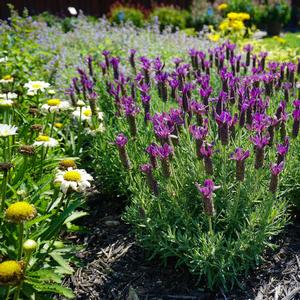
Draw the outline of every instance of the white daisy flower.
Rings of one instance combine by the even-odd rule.
[[[86,128],[85,127],[85,132],[90,135],[95,136],[98,134],[96,133],[103,133],[105,131],[105,127],[103,123],[100,123],[98,127],[99,128],[94,129],[88,128],[90,127]]]
[[[71,107],[70,103],[67,101],[62,101],[59,99],[49,99],[45,105],[44,103],[41,107],[41,110],[45,112],[56,112],[70,109]]]
[[[90,125],[92,121],[92,112],[90,108],[86,106],[83,107],[79,108],[79,107],[72,113],[73,117],[77,118],[79,121],[81,115],[81,120],[83,121],[87,121]],[[98,112],[98,118],[99,120],[103,120],[103,116],[104,116],[103,112]],[[81,111],[81,114],[80,113]]]
[[[8,61],[8,57],[6,56],[1,58],[0,59],[0,63],[4,63]]]
[[[83,169],[75,169],[69,168],[66,170],[58,170],[58,171],[55,177],[54,182],[60,184],[60,188],[63,193],[65,194],[67,193],[69,189],[71,189],[78,192],[83,192],[92,185],[88,182],[93,180],[93,177],[89,174]]]
[[[17,99],[18,95],[15,93],[7,92],[9,93],[0,94],[0,98],[6,99],[8,100]]]
[[[38,146],[48,147],[51,148],[55,147],[59,145],[59,142],[57,140],[46,135],[39,135],[36,139],[36,140],[33,145],[33,146],[37,147]]]
[[[46,82],[42,81],[30,81],[23,86],[29,90],[29,92],[33,92],[35,94],[39,91],[44,92],[45,90],[46,89],[50,87],[50,84]]]
[[[0,81],[0,83],[10,83],[14,81],[14,79],[11,75],[7,75],[3,77]]]
[[[1,99],[0,97],[0,107],[11,107],[13,105],[13,101],[9,99]]]
[[[0,137],[6,137],[14,135],[18,134],[17,133],[18,127],[9,125],[7,124],[0,124]]]

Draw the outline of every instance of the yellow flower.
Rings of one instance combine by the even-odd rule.
[[[286,42],[286,40],[279,36],[274,36],[273,39],[277,41],[277,42],[281,44],[285,44]]]
[[[39,135],[36,139],[36,141],[39,141],[46,142],[50,141],[50,137],[45,135]]]
[[[14,80],[14,78],[10,75],[5,75],[0,81],[0,83],[7,83],[15,81]]]
[[[60,169],[76,168],[77,167],[75,161],[72,159],[64,159],[60,161],[59,164]]]
[[[10,221],[16,223],[20,223],[24,221],[33,219],[36,215],[36,211],[35,207],[27,202],[24,201],[20,201],[13,204],[8,207],[6,211],[6,218]]]
[[[49,99],[47,102],[48,106],[58,106],[61,102],[61,100],[59,99]]]
[[[235,20],[239,18],[239,14],[235,12],[231,12],[227,14],[227,18],[231,20]]]
[[[208,35],[208,39],[214,42],[215,42],[219,41],[220,37],[220,34],[216,33],[217,34],[210,34]]]
[[[219,26],[219,28],[221,31],[225,31],[229,29],[229,21],[230,20],[226,19],[224,20],[223,20]]]
[[[250,15],[247,13],[239,13],[238,15],[238,19],[242,21],[249,20],[250,19]]]
[[[21,280],[23,276],[23,263],[12,260],[8,260],[1,263],[0,264],[0,285],[17,285]]]
[[[74,170],[70,170],[64,173],[66,174],[63,175],[63,179],[67,181],[73,181],[77,182],[81,180],[81,175],[78,171]]]
[[[231,22],[230,26],[231,26],[233,30],[237,31],[241,31],[241,30],[245,29],[245,26],[243,22],[239,20],[235,20]]]
[[[60,129],[63,127],[63,124],[61,123],[56,123],[55,122],[54,127]]]
[[[228,4],[226,3],[221,3],[221,4],[217,6],[217,9],[220,11],[226,10],[228,8]]]

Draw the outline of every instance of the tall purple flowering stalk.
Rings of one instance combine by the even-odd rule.
[[[269,140],[269,136],[265,136],[257,134],[253,137],[251,137],[251,140],[254,146],[255,150],[255,168],[258,169],[262,167],[264,163],[264,149],[267,144],[268,146]]]
[[[203,126],[205,127],[195,125],[191,125],[189,128],[189,130],[193,137],[196,141],[196,153],[198,158],[202,159],[203,157],[200,150],[205,139],[208,133],[208,128],[207,126]],[[206,122],[205,122],[206,124],[208,123]]]
[[[162,165],[162,167],[163,175],[167,178],[171,176],[171,168],[169,159],[171,154],[173,153],[173,148],[169,145],[167,143],[157,149],[159,158],[160,158]]]
[[[206,175],[211,176],[213,175],[213,163],[211,158],[213,153],[213,145],[208,143],[205,143],[201,146],[200,151],[200,152],[202,156],[203,157],[206,174]]]
[[[140,171],[146,175],[148,185],[153,194],[156,196],[158,195],[158,185],[156,180],[154,177],[152,170],[153,170],[153,166],[150,164],[144,164],[140,166]]]
[[[230,159],[236,161],[236,179],[239,181],[244,181],[245,175],[245,160],[250,156],[250,152],[251,151],[247,150],[246,151],[241,148],[236,148],[236,150],[230,155]]]
[[[137,128],[135,116],[139,113],[140,110],[139,109],[136,105],[136,104],[130,96],[126,97],[124,96],[122,99],[122,103],[129,126],[132,137],[136,137],[137,135]]]
[[[284,166],[284,162],[283,161],[278,164],[271,164],[270,168],[271,170],[271,178],[269,187],[269,191],[272,193],[276,193],[278,185],[279,178],[279,174],[283,171]]]
[[[297,137],[299,132],[300,118],[300,100],[296,100],[298,101],[294,101],[293,104],[295,107],[295,108],[292,114],[294,120],[293,125],[293,127],[292,134],[295,139]]]
[[[120,133],[115,139],[115,144],[117,147],[119,151],[119,153],[120,159],[125,169],[129,170],[131,168],[131,164],[127,153],[125,147],[128,141],[128,138],[122,133]]]

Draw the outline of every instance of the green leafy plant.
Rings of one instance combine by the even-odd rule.
[[[158,7],[154,8],[149,17],[153,22],[156,18],[159,22],[162,31],[165,27],[170,26],[174,29],[176,28],[183,29],[187,26],[188,21],[190,17],[188,11],[179,9],[173,6],[160,6],[162,7]]]
[[[135,26],[140,27],[144,26],[144,21],[145,17],[143,12],[140,9],[124,5],[119,4],[112,6],[110,13],[110,18],[111,22],[113,22],[117,24],[121,24],[128,21],[132,22]]]

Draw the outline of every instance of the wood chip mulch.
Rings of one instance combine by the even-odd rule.
[[[130,231],[130,227],[121,220],[121,215],[125,205],[120,199],[106,201],[99,199],[96,205],[91,203],[90,215],[83,220],[84,224],[88,229],[88,233],[79,233],[66,238],[78,244],[84,244],[85,248],[75,255],[82,262],[82,267],[78,268],[73,276],[66,278],[64,284],[72,288],[78,300],[174,300],[293,300],[300,300],[300,224],[299,220],[288,226],[285,231],[278,239],[279,248],[272,252],[266,254],[265,262],[242,281],[242,289],[237,288],[232,292],[219,291],[212,293],[196,287],[196,280],[186,269],[174,269],[175,262],[170,261],[167,266],[162,266],[158,260],[147,261],[147,254],[136,242]]]

